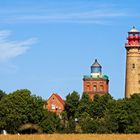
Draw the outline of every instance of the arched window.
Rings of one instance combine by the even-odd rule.
[[[93,87],[93,91],[97,91],[97,86],[95,84]]]
[[[104,86],[102,85],[100,85],[100,91],[104,91]]]
[[[86,87],[88,92],[90,89],[90,85],[87,85]]]

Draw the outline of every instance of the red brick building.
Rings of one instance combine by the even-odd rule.
[[[100,64],[98,62],[96,58],[95,61],[92,65],[91,68],[91,74],[89,75],[85,75],[83,78],[83,92],[88,94],[93,101],[95,94],[97,94],[101,96],[109,92],[109,80],[107,75],[102,74],[102,68]]]
[[[63,100],[58,94],[54,93],[49,97],[49,100],[48,98],[47,103],[44,107],[48,109],[48,111],[54,112],[58,114],[60,114],[64,109],[64,101]]]

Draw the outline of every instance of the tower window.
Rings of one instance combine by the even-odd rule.
[[[135,64],[132,64],[132,68],[135,69]]]
[[[104,91],[104,86],[102,85],[100,85],[100,91]]]
[[[88,86],[86,87],[89,92],[90,89],[90,85],[86,85]]]
[[[93,91],[97,91],[97,86],[95,84],[93,87]]]
[[[135,36],[135,33],[133,33],[133,36]]]

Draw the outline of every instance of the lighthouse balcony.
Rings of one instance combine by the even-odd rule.
[[[83,79],[86,79],[84,80],[89,79],[89,80],[96,79],[103,79],[108,80],[110,78],[106,75],[99,75],[95,77],[94,77],[91,75],[84,75]]]
[[[127,48],[128,47],[140,47],[140,42],[128,42],[130,43],[125,43],[125,47]]]
[[[140,36],[128,36],[127,40],[140,39]]]

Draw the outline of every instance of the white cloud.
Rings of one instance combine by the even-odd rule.
[[[128,13],[122,11],[108,10],[96,10],[96,9],[91,11],[73,12],[61,12],[45,14],[44,13],[34,14],[33,13],[29,14],[18,15],[13,17],[14,16],[9,16],[9,20],[7,17],[7,21],[16,22],[33,22],[31,21],[38,22],[70,22],[89,23],[89,21],[93,23],[101,23],[106,20],[111,19],[130,16]]]
[[[11,33],[11,31],[5,30],[1,31],[0,32],[0,62],[3,62],[8,61],[16,57],[25,53],[31,46],[32,45],[36,42],[36,39],[33,39],[33,38],[22,41],[13,41],[9,40],[9,36]]]
[[[92,2],[92,5],[81,5],[77,4],[76,6],[69,6],[60,8],[58,5],[58,7],[54,9],[54,8],[47,9],[41,8],[32,8],[28,9],[27,6],[25,9],[25,7],[21,9],[11,9],[9,13],[6,11],[1,9],[0,11],[0,15],[3,17],[0,23],[16,23],[23,22],[21,23],[32,22],[40,22],[44,23],[51,22],[62,22],[89,23],[94,23],[99,24],[106,23],[107,20],[111,22],[110,18],[111,19],[131,16],[135,14],[130,13],[127,9],[117,8],[113,5],[109,5],[105,4],[95,5]]]
[[[111,17],[109,18],[122,17],[129,15],[124,12],[121,12],[104,10],[100,11],[101,10],[93,10],[95,11],[79,12],[63,13],[59,13],[47,15],[39,15],[33,14],[18,16],[15,18],[19,19],[24,20],[22,19],[27,20],[46,20],[50,21],[57,20],[72,20],[76,19],[75,20],[79,19],[83,20],[82,19],[84,20],[89,19],[87,20],[92,19],[108,18]]]

